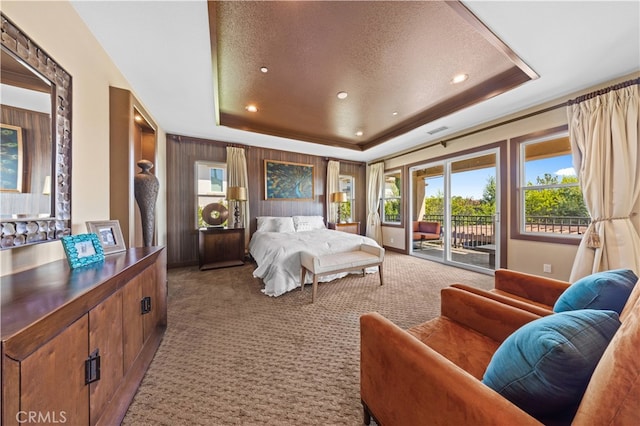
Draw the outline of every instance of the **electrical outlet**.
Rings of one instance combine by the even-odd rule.
[[[394,243],[394,238],[390,238],[390,243]]]
[[[546,273],[552,273],[552,265],[550,264],[543,264],[543,272]]]

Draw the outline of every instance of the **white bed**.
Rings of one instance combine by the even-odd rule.
[[[319,216],[295,216],[291,217],[258,217],[258,230],[252,235],[248,250],[258,265],[252,275],[263,280],[265,287],[262,292],[270,296],[278,296],[300,286],[301,265],[300,260],[300,252],[305,251],[318,255],[351,251],[359,249],[360,244],[364,243],[379,246],[375,241],[368,237],[332,230],[325,229],[323,218]],[[345,272],[339,274],[323,276],[320,281],[325,282],[346,276]],[[307,274],[306,283],[312,283],[312,277]],[[367,269],[367,272],[377,272],[377,267]]]

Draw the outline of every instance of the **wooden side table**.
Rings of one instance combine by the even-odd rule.
[[[245,240],[244,233],[244,228],[204,228],[199,230],[199,266],[200,270],[204,270],[234,266],[239,266],[244,264],[244,244]]]
[[[331,229],[349,233],[356,234],[360,235],[360,222],[341,223],[337,223],[329,222],[328,224],[328,228]]]

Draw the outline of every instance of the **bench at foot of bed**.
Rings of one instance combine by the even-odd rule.
[[[384,258],[385,249],[367,244],[361,244],[360,248],[354,251],[316,256],[306,252],[301,252],[301,289],[304,290],[304,285],[307,271],[313,274],[312,303],[315,301],[317,291],[318,279],[321,276],[357,270],[362,270],[364,276],[365,268],[377,266],[379,271],[380,285],[383,285],[383,270],[382,266]]]

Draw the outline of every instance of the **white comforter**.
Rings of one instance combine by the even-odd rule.
[[[301,265],[300,258],[300,252],[305,251],[317,255],[352,251],[358,249],[362,243],[379,246],[373,239],[358,235],[327,229],[319,229],[310,231],[277,233],[256,231],[253,235],[249,245],[249,251],[258,265],[252,275],[263,280],[265,287],[262,291],[269,296],[278,296],[300,286]],[[319,277],[319,281],[325,282],[348,275],[347,272]],[[312,274],[307,274],[306,283],[312,283]],[[377,268],[370,268],[366,272],[376,272]]]

